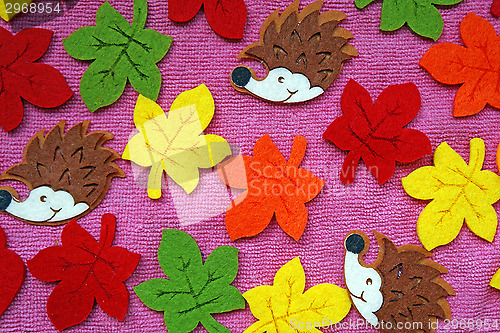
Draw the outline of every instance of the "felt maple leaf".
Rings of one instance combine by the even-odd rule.
[[[168,0],[168,18],[176,22],[186,22],[192,19],[199,11],[203,5],[207,20],[214,32],[223,37],[231,39],[241,39],[243,36],[243,32],[247,17],[247,9],[244,0]]]
[[[489,285],[497,289],[500,289],[500,268],[494,275],[491,280]]]
[[[369,169],[381,185],[388,181],[394,173],[396,161],[405,163],[414,161],[432,152],[430,141],[422,132],[412,129],[404,129],[403,127],[413,120],[419,111],[421,103],[420,94],[416,86],[412,83],[390,86],[383,90],[374,104],[369,94],[361,85],[351,79],[347,84],[341,97],[341,106],[343,115],[330,124],[322,137],[332,142],[341,149],[350,151],[344,161],[341,172],[341,180],[348,185],[354,181],[356,168],[361,157]]]
[[[458,117],[468,116],[478,113],[488,104],[496,108],[500,108],[500,92],[497,88],[500,83],[500,78],[497,72],[500,67],[500,60],[498,54],[500,47],[500,41],[492,25],[486,20],[470,12],[462,21],[460,27],[460,33],[465,47],[450,43],[442,43],[432,46],[421,59],[419,64],[428,71],[433,78],[441,83],[453,85],[462,84],[455,97],[454,101],[453,116]]]
[[[244,293],[243,296],[248,303],[253,315],[259,320],[244,331],[244,333],[279,332],[322,332],[316,328],[332,325],[342,320],[349,312],[351,304],[347,290],[332,284],[327,283],[316,285],[304,292],[305,286],[305,274],[299,258],[298,256],[279,269],[274,278],[273,286],[265,285],[256,287]],[[306,323],[320,325],[315,327],[305,327]]]
[[[95,60],[84,73],[80,85],[80,93],[83,101],[90,111],[94,111],[101,107],[114,103],[122,94],[128,80],[139,93],[153,100],[157,99],[161,85],[161,74],[156,64],[166,55],[172,41],[172,37],[163,35],[153,29],[144,29],[147,17],[147,0],[134,0],[134,11],[133,24],[129,24],[124,17],[107,2],[100,6],[96,14],[96,26],[87,26],[79,29],[63,40],[64,47],[71,57],[82,60]]]
[[[238,289],[230,285],[237,275],[238,267],[238,249],[230,246],[221,246],[216,248],[203,263],[201,254],[195,240],[187,233],[179,230],[165,229],[162,234],[162,238],[158,252],[158,260],[161,267],[169,279],[160,278],[149,280],[135,287],[134,291],[144,304],[155,311],[164,311],[164,320],[169,333],[184,333],[193,331],[200,323],[211,333],[230,331],[213,318],[212,314],[228,312],[233,310],[245,308],[245,302]]]
[[[6,236],[4,231],[0,226],[0,314],[1,316],[14,299],[24,282],[25,276],[25,265],[21,258],[14,252],[7,249]]]
[[[500,17],[500,0],[493,0],[493,1],[490,12],[491,12],[492,15],[496,17]]]
[[[151,167],[148,180],[147,189],[148,196],[153,199],[161,198],[161,185],[163,170],[189,194],[195,189],[199,181],[199,168],[211,168],[231,154],[231,150],[226,140],[219,136],[211,134],[202,135],[203,131],[209,124],[214,114],[214,103],[211,93],[203,83],[196,88],[182,93],[175,99],[167,115],[156,103],[145,97],[140,95],[137,101],[134,112],[134,122],[139,133],[132,137],[125,148],[122,158],[134,162],[143,167]]]
[[[47,313],[54,326],[61,331],[66,328],[80,323],[88,317],[91,312],[95,299],[104,312],[120,321],[124,321],[129,303],[129,293],[123,282],[133,273],[140,259],[140,255],[129,251],[123,247],[111,246],[115,235],[116,223],[115,217],[111,214],[104,214],[102,218],[101,233],[99,243],[86,231],[77,224],[75,220],[70,221],[64,228],[61,237],[63,246],[54,246],[43,249],[32,259],[27,262],[28,268],[32,275],[37,279],[48,282],[61,281],[50,294],[47,304]]]
[[[296,240],[300,239],[307,223],[308,214],[305,204],[318,195],[324,185],[324,181],[316,177],[309,171],[298,167],[303,159],[306,148],[306,139],[300,135],[294,138],[292,149],[289,160],[285,159],[267,133],[257,141],[254,148],[254,156],[238,156],[218,165],[219,178],[227,185],[234,188],[245,189],[231,204],[226,213],[225,222],[228,233],[232,240],[256,235],[265,229],[275,213],[277,222],[285,232]]]
[[[416,170],[402,180],[402,184],[406,192],[414,198],[424,200],[432,200],[425,208],[419,216],[417,224],[417,231],[421,242],[427,250],[431,250],[438,246],[449,243],[456,238],[462,227],[464,220],[471,231],[480,237],[490,242],[493,241],[496,232],[498,221],[497,215],[492,205],[500,199],[500,176],[488,170],[481,170],[485,155],[485,145],[483,139],[475,138],[470,141],[470,157],[468,165],[445,141],[439,145],[434,154],[434,166],[426,166]]]
[[[383,0],[381,15],[380,29],[384,31],[393,31],[399,29],[406,23],[410,29],[420,36],[426,37],[437,40],[442,33],[444,25],[441,15],[435,5],[453,5],[459,3],[464,0],[403,0],[399,1],[391,0]],[[375,0],[355,0],[355,4],[360,10]]]
[[[0,125],[6,131],[10,131],[19,125],[23,117],[23,105],[22,98],[35,105],[45,108],[54,108],[66,102],[73,94],[62,74],[56,69],[49,65],[35,62],[47,51],[52,37],[53,32],[49,30],[36,28],[25,29],[14,36],[4,28],[0,27]]]

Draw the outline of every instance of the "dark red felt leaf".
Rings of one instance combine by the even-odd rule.
[[[218,34],[223,37],[231,39],[242,39],[247,16],[247,9],[244,0],[168,0],[169,18],[177,22],[186,22],[193,18],[199,10],[203,4],[204,6],[206,18],[212,29]]]
[[[394,173],[396,161],[405,163],[414,161],[432,152],[430,141],[422,132],[411,129],[403,129],[418,113],[421,103],[420,95],[416,86],[412,83],[390,86],[383,91],[374,104],[369,94],[361,85],[351,79],[346,86],[341,98],[341,107],[344,114],[333,122],[323,134],[323,138],[331,141],[340,148],[349,151],[341,170],[341,180],[345,183],[349,184],[353,182],[358,162],[362,158],[369,170],[377,179],[380,185],[386,182]]]
[[[23,284],[25,277],[25,266],[21,258],[14,252],[6,248],[6,236],[2,228],[0,226],[0,316],[6,310],[17,294]]]
[[[4,28],[0,27],[0,125],[6,131],[10,131],[19,125],[23,116],[23,106],[21,97],[33,104],[45,108],[51,108],[59,106],[68,100],[73,94],[62,74],[52,66],[33,62],[39,59],[47,50],[51,40],[53,32],[49,30],[36,28],[25,29],[14,36]]]
[[[102,218],[101,233],[99,243],[73,220],[66,225],[62,233],[62,246],[54,246],[41,250],[33,259],[28,261],[28,267],[31,273],[38,279],[49,282],[61,281],[55,288],[49,297],[47,305],[47,312],[51,321],[57,329],[61,330],[79,323],[86,319],[91,312],[95,299],[104,312],[120,321],[124,321],[129,303],[129,294],[123,282],[133,273],[139,261],[140,255],[131,252],[121,247],[111,246],[115,233],[116,222],[113,214],[105,214]]]
[[[207,20],[213,30],[222,37],[233,39],[242,39],[247,16],[247,9],[243,0],[205,0],[204,7]]]
[[[198,12],[203,4],[203,0],[168,0],[168,18],[176,22],[186,22],[192,19]]]
[[[500,0],[493,0],[493,3],[491,7],[491,14],[496,17],[500,17]]]

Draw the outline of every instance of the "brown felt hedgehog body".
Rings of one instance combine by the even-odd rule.
[[[266,19],[261,28],[259,41],[250,45],[239,54],[237,58],[250,58],[264,63],[270,72],[264,79],[256,78],[254,71],[245,66],[236,67],[231,74],[231,83],[236,90],[247,93],[266,100],[283,103],[291,103],[307,101],[320,95],[334,82],[341,70],[344,61],[349,59],[353,56],[357,56],[357,52],[347,41],[353,37],[351,33],[337,25],[347,16],[343,12],[334,11],[320,12],[323,2],[317,1],[310,4],[299,13],[299,0],[297,0],[284,10],[283,14],[279,16],[279,9],[274,12]]]
[[[433,333],[438,319],[450,319],[452,313],[445,297],[455,294],[453,288],[438,276],[447,272],[446,268],[429,259],[433,255],[424,249],[414,245],[407,245],[396,247],[391,240],[379,233],[375,232],[380,248],[376,261],[370,265],[365,264],[362,258],[369,248],[369,239],[362,231],[354,231],[347,236],[344,242],[346,251],[344,271],[346,283],[352,302],[367,322],[384,332],[406,333],[417,332]]]
[[[11,188],[4,187],[0,192],[0,209],[5,212],[29,223],[38,224],[57,225],[65,223],[72,219],[85,215],[99,204],[108,190],[112,178],[125,176],[123,172],[113,161],[119,158],[118,153],[111,149],[102,147],[103,143],[113,138],[111,133],[104,131],[97,131],[86,134],[90,122],[81,122],[70,129],[64,134],[65,121],[61,121],[44,136],[44,130],[37,133],[28,143],[24,152],[24,161],[11,167],[0,176],[0,180],[15,180],[23,182],[28,186],[30,193],[26,200],[20,201],[16,192]]]

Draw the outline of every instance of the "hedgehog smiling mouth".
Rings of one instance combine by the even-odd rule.
[[[363,294],[364,296],[364,291],[362,291],[361,296],[358,296],[354,294],[350,293],[350,295],[364,302],[365,303],[366,303],[368,302],[364,299]]]
[[[287,90],[290,95],[289,97],[282,101],[282,103],[283,103],[289,100],[294,95],[299,91],[297,90],[296,90],[293,92],[288,89]]]
[[[63,208],[61,208],[57,210],[56,210],[51,207],[50,206],[50,211],[51,209],[54,213],[50,218],[45,221],[46,222],[48,222],[54,218],[62,209]]]

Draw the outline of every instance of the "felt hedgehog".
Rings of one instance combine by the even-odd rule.
[[[30,190],[27,200],[21,201],[16,191],[9,187],[3,187],[0,191],[0,210],[17,218],[33,224],[58,225],[65,223],[72,219],[85,215],[99,204],[108,190],[112,177],[125,177],[124,173],[113,161],[121,157],[118,153],[111,149],[102,147],[103,143],[113,138],[111,133],[104,131],[96,131],[86,134],[90,122],[86,121],[79,123],[64,133],[65,122],[61,121],[44,136],[45,129],[38,132],[28,143],[24,151],[24,161],[11,167],[0,176],[0,180],[14,180],[23,182]]]
[[[354,36],[348,31],[336,25],[347,16],[343,13],[338,11],[329,11],[319,14],[324,1],[316,1],[307,6],[299,13],[299,0],[297,0],[284,10],[280,17],[278,9],[267,18],[261,28],[259,41],[248,46],[236,58],[249,58],[262,62],[269,71],[265,79],[258,79],[254,71],[246,66],[238,66],[231,72],[231,83],[236,90],[250,94],[268,101],[283,103],[291,103],[307,101],[320,95],[334,82],[341,70],[344,61],[358,55],[357,51],[347,41]]]
[[[413,332],[433,332],[437,325],[438,318],[445,319],[451,319],[451,311],[445,297],[455,294],[453,288],[438,276],[448,272],[446,268],[427,258],[432,257],[431,253],[420,247],[413,245],[407,245],[396,247],[391,240],[379,233],[375,232],[380,249],[376,261],[370,265],[365,264],[362,258],[369,248],[369,241],[367,235],[360,231],[355,231],[348,234],[344,242],[346,251],[344,266],[345,280],[352,302],[359,312],[367,322],[384,332],[408,333]]]

